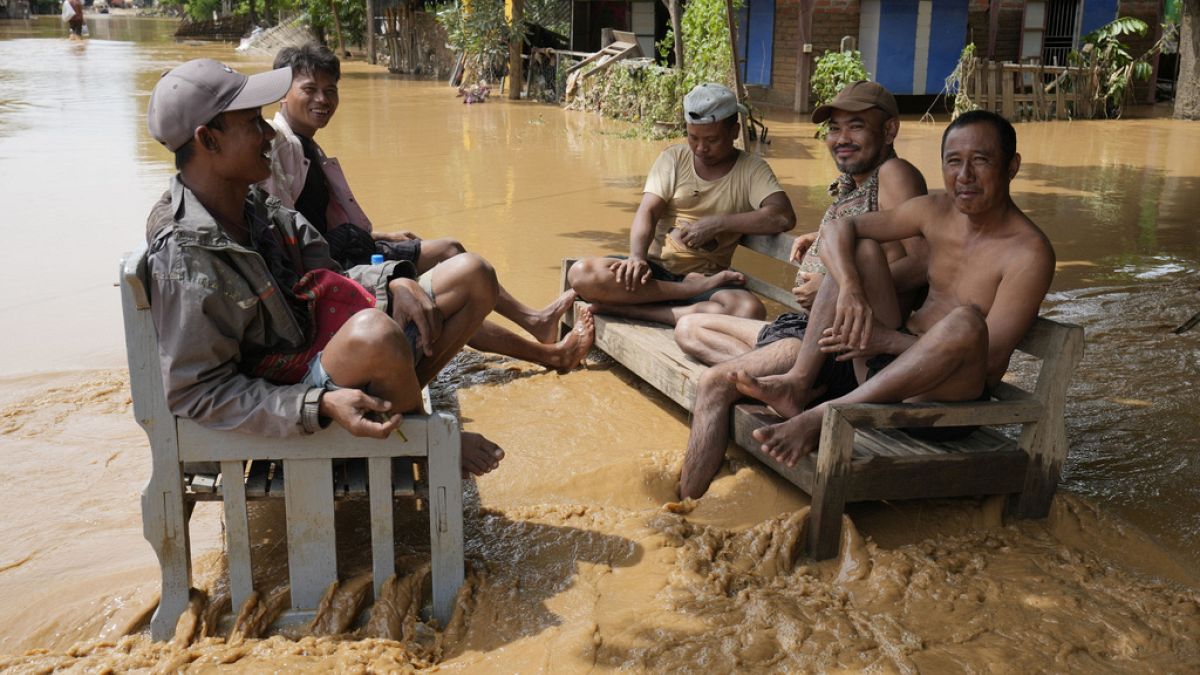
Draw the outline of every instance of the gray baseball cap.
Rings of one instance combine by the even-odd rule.
[[[290,87],[292,79],[290,66],[249,76],[239,73],[222,63],[209,59],[196,59],[185,63],[164,74],[154,87],[147,110],[148,126],[151,135],[173,153],[192,139],[195,129],[211,121],[219,113],[260,107],[282,99]]]
[[[739,103],[733,91],[722,85],[714,83],[704,83],[696,86],[685,97],[683,103],[686,122],[690,124],[708,124],[724,120],[738,113],[747,114],[747,108]]]

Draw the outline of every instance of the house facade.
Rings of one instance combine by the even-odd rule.
[[[744,80],[756,102],[789,107],[798,112],[809,110],[807,89],[813,60],[828,51],[838,51],[844,37],[854,38],[869,73],[897,95],[936,95],[942,91],[945,78],[951,74],[965,44],[974,42],[981,57],[1014,62],[1038,59],[1047,64],[1063,63],[1067,52],[1079,46],[1080,37],[1122,15],[1140,18],[1152,27],[1147,36],[1126,39],[1134,56],[1145,52],[1158,39],[1164,14],[1164,0],[747,0],[739,18],[739,50]],[[1151,96],[1150,86],[1140,85],[1139,98]]]

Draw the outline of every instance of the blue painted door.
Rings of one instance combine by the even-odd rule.
[[[747,0],[744,6],[737,11],[737,24],[738,28],[737,45],[741,76],[744,84],[770,86],[772,73],[773,33],[775,14],[775,0]]]
[[[945,78],[951,73],[965,44],[968,0],[863,0],[863,19],[860,28],[860,44],[866,66],[874,79],[896,95],[935,94],[942,90]]]

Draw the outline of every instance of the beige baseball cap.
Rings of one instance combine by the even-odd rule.
[[[683,105],[685,116],[685,121],[690,124],[710,124],[726,119],[740,112],[746,115],[747,111],[744,105],[739,104],[734,92],[722,85],[714,83],[702,83],[693,88],[684,98]]]
[[[822,123],[830,118],[834,110],[857,112],[873,108],[878,108],[884,111],[890,117],[897,117],[899,113],[897,104],[893,95],[882,86],[877,83],[868,81],[858,81],[846,85],[835,97],[830,103],[821,106],[814,110],[810,120],[815,123]]]
[[[195,59],[166,72],[154,87],[147,110],[147,121],[151,135],[173,153],[192,139],[195,129],[211,121],[219,113],[260,107],[282,99],[290,87],[292,79],[290,66],[249,76],[239,73],[222,63],[209,59]]]

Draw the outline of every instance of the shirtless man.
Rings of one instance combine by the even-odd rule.
[[[290,68],[247,77],[218,62],[198,58],[163,75],[152,92],[147,115],[150,134],[174,154],[178,172],[146,222],[151,313],[159,338],[165,394],[171,412],[210,427],[269,436],[312,433],[334,421],[356,436],[387,438],[401,422],[401,413],[421,408],[421,389],[462,347],[494,306],[498,292],[494,270],[478,256],[463,253],[415,280],[410,262],[353,267],[346,274],[329,255],[327,243],[306,220],[252,186],[269,176],[273,128],[261,117],[261,106],[280,100],[292,82]],[[462,468],[477,476],[496,468],[504,453],[481,435],[463,433]]]
[[[681,496],[697,498],[706,491],[724,456],[731,405],[741,397],[729,375],[741,371],[760,376],[787,372],[798,356],[808,319],[807,313],[786,313],[772,323],[738,317],[699,313],[683,317],[675,328],[675,340],[686,353],[712,366],[700,378],[680,485]],[[893,208],[909,199],[927,193],[924,178],[912,164],[895,156],[893,142],[899,130],[898,108],[891,93],[874,82],[857,82],[846,86],[830,104],[818,108],[812,115],[813,122],[828,122],[827,147],[841,175],[829,190],[837,199],[825,212],[822,223],[850,215]],[[898,286],[907,292],[925,283],[924,243],[919,236],[899,242],[886,242],[882,247]],[[815,235],[801,235],[793,245],[792,258],[801,265],[793,291],[801,305],[809,309],[825,275]]]
[[[728,88],[712,83],[698,85],[684,99],[688,144],[668,147],[652,166],[630,233],[630,255],[626,258],[584,258],[572,266],[567,277],[573,289],[590,302],[595,311],[673,325],[685,314],[709,312],[761,319],[766,310],[754,294],[742,288],[743,275],[727,269],[742,234],[774,234],[794,228],[795,216],[791,203],[764,159],[733,147],[739,132],[737,113],[746,111]]]
[[[313,137],[331,122],[339,106],[340,59],[328,49],[313,42],[281,49],[274,60],[274,68],[291,67],[294,80],[271,123],[277,134],[272,146],[272,174],[262,187],[282,202],[305,216],[330,244],[331,256],[345,267],[368,263],[375,252],[387,259],[413,261],[419,274],[466,251],[459,241],[449,238],[423,240],[410,232],[377,232],[356,199],[337,160],[326,155]],[[501,286],[495,311],[521,327],[532,339],[525,338],[493,322],[484,322],[468,344],[476,349],[505,355],[564,371],[574,368],[586,357],[594,339],[594,321],[589,311],[579,313],[573,330],[560,340],[558,336],[559,321],[575,299],[575,291],[567,291],[541,310],[524,305]]]
[[[1012,201],[1009,187],[1020,166],[1013,126],[994,112],[976,111],[961,115],[948,126],[942,137],[942,168],[946,192],[913,199],[892,210],[833,221],[822,228],[825,261],[830,274],[819,290],[810,324],[794,367],[785,375],[760,377],[745,371],[730,376],[742,393],[766,402],[788,420],[753,432],[763,451],[789,467],[816,448],[826,405],[839,403],[940,402],[983,400],[1005,374],[1013,350],[1033,323],[1054,274],[1055,254],[1047,237]],[[929,251],[927,300],[905,322],[901,319],[893,282],[876,244],[918,235],[925,236]],[[855,361],[871,370],[856,388],[806,410],[828,354],[840,368]]]

